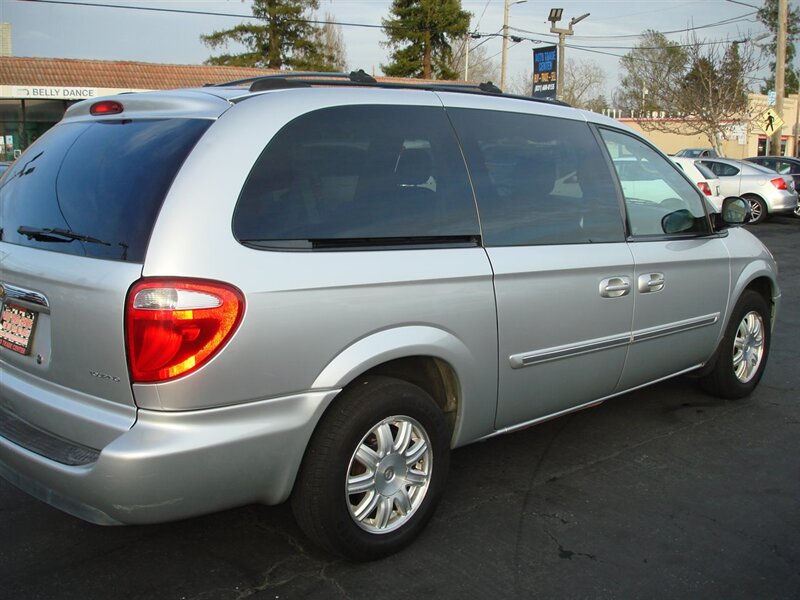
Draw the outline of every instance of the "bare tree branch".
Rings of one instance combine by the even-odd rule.
[[[751,121],[758,109],[748,101],[748,92],[745,78],[756,71],[761,64],[751,44],[703,41],[693,36],[683,44],[670,43],[658,32],[647,32],[640,47],[627,54],[622,60],[623,76],[622,85],[615,98],[622,108],[644,117],[639,123],[643,130],[705,136],[711,146],[719,151],[723,140],[728,138],[737,126]]]

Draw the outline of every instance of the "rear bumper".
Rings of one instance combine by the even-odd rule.
[[[767,198],[769,213],[792,213],[798,206],[798,194],[796,193],[784,192],[779,194],[773,195]]]
[[[339,391],[310,393],[202,411],[164,412],[140,410],[136,422],[129,430],[100,450],[94,462],[78,465],[64,464],[0,435],[0,475],[28,493],[68,513],[97,524],[140,524],[170,521],[252,503],[278,504],[288,498],[308,441],[320,415]]]

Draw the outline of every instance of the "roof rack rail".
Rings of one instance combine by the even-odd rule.
[[[391,81],[380,81],[368,74],[362,69],[350,73],[336,72],[290,72],[265,75],[216,84],[207,84],[203,87],[226,87],[250,84],[248,91],[252,93],[280,89],[311,87],[316,85],[327,86],[359,86],[393,89],[418,89],[422,90],[458,92],[501,96],[505,97],[565,106],[570,105],[557,100],[536,98],[505,93],[490,81],[478,84],[463,82],[437,82],[408,80],[403,82]]]
[[[204,87],[221,87],[240,86],[248,83],[252,86],[261,81],[297,80],[306,79],[316,80],[335,79],[346,79],[354,83],[377,83],[377,80],[368,74],[362,68],[357,71],[353,71],[349,73],[339,72],[289,72],[277,73],[266,75],[258,75],[253,77],[215,84],[205,84]],[[249,91],[261,91],[252,89]]]

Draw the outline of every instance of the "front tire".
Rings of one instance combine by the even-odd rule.
[[[354,560],[375,560],[397,552],[419,535],[433,514],[442,494],[449,465],[449,429],[442,411],[425,391],[405,381],[383,376],[371,376],[358,381],[342,392],[323,418],[309,443],[292,496],[292,508],[299,525],[310,539],[330,552]]]
[[[713,395],[728,399],[740,399],[752,393],[762,377],[767,361],[771,336],[769,307],[764,297],[752,290],[746,290],[738,301],[717,352],[715,365],[712,371],[700,380],[703,389]]]

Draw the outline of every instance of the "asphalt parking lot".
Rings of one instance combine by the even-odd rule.
[[[90,525],[42,504],[0,480],[0,599],[145,599],[206,600],[314,598],[780,598],[800,598],[800,242],[800,219],[776,218],[752,229],[777,256],[784,299],[765,377],[756,393],[743,401],[723,401],[705,395],[683,377],[611,400],[599,407],[454,452],[448,489],[437,514],[420,539],[402,554],[375,563],[354,564],[332,559],[313,548],[300,533],[287,506],[267,507],[253,506],[172,524],[142,527],[107,528]]]

